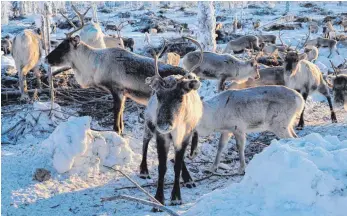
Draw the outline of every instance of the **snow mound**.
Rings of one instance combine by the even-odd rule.
[[[114,166],[115,165],[124,165],[132,162],[133,152],[126,141],[115,132],[100,132],[90,130],[91,117],[71,117],[68,121],[60,124],[49,137],[49,138],[43,141],[42,145],[48,148],[50,153],[52,154],[53,166],[57,171],[59,173],[63,173],[67,172],[80,174],[97,173],[100,171],[100,165]]]
[[[233,184],[223,189],[214,191],[201,198],[185,215],[241,215],[245,216],[250,215],[265,215],[269,216],[282,215],[302,215],[309,216],[328,215],[341,216],[346,214],[347,210],[347,180],[346,176],[347,172],[347,140],[341,142],[336,136],[329,136],[323,137],[318,134],[311,134],[301,138],[275,141],[260,154],[256,155],[246,168],[246,174],[241,182],[237,184]]]

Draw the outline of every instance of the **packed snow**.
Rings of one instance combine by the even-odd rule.
[[[143,107],[128,101],[124,113],[125,133],[122,137],[112,131],[112,125],[101,126],[94,116],[81,116],[77,113],[82,109],[78,104],[68,105],[54,103],[53,108],[48,99],[39,98],[32,104],[17,104],[2,106],[1,189],[1,207],[3,215],[132,215],[136,216],[153,215],[169,215],[165,212],[155,213],[151,212],[151,207],[129,201],[119,200],[108,202],[100,202],[101,198],[117,195],[128,195],[145,199],[145,195],[136,188],[122,175],[103,166],[107,165],[123,171],[153,195],[156,191],[156,183],[158,176],[158,163],[155,139],[150,142],[148,152],[148,166],[151,179],[142,179],[138,177],[142,151],[143,121]],[[347,162],[347,111],[342,108],[335,108],[339,124],[332,124],[330,120],[330,111],[325,98],[316,94],[309,97],[305,109],[306,127],[301,131],[296,131],[300,138],[275,141],[272,133],[257,133],[247,135],[246,158],[247,165],[245,177],[236,175],[239,164],[234,138],[230,140],[222,155],[221,176],[211,176],[207,173],[216,155],[218,145],[219,133],[199,138],[199,155],[192,160],[184,159],[192,176],[196,181],[197,187],[192,189],[181,187],[183,204],[179,206],[167,206],[181,215],[299,215],[317,216],[345,215],[347,199]],[[110,13],[97,13],[98,22],[114,21],[116,23],[127,18],[119,18],[119,13],[130,13],[130,19],[139,20],[146,12],[151,11],[157,16],[162,15],[177,22],[188,25],[189,29],[198,32],[199,26],[197,18],[198,6],[195,2],[172,2],[170,8],[161,8],[164,3],[152,2],[145,6],[145,10],[141,9],[142,2],[125,2],[114,8],[114,2],[102,2],[106,9],[110,9]],[[246,23],[245,27],[235,32],[239,34],[259,34],[252,29],[252,22],[259,19],[263,25],[273,22],[282,17],[286,9],[286,2],[255,3],[259,8],[246,7],[251,3],[229,4],[229,2],[215,4],[215,15],[226,19],[219,22],[226,26],[230,25],[235,17]],[[33,23],[40,25],[38,15],[29,13],[24,19],[9,20],[7,25],[2,24],[2,36],[9,35],[11,39],[24,29],[37,27]],[[330,50],[321,47],[319,57],[315,63],[325,75],[332,71],[329,59],[336,65],[342,64],[347,55],[347,48],[338,43],[340,55],[333,53],[332,58],[327,58]],[[137,31],[137,27],[129,25],[122,30],[122,36],[134,38],[135,42],[135,52],[142,55],[146,46],[144,33]],[[294,47],[305,39],[307,32],[307,23],[303,23],[303,28],[294,30],[284,30],[283,40]],[[166,203],[169,203],[174,177],[173,162],[174,152],[171,146],[169,155],[168,168],[165,178],[165,191]],[[302,7],[298,3],[290,2],[289,14],[321,20],[326,16]],[[1,55],[2,76],[16,80],[16,70],[13,58],[9,55]],[[217,94],[218,81],[203,80],[199,93],[203,100],[209,99]],[[340,7],[337,2],[314,2],[330,15],[346,12],[346,2]],[[177,32],[169,31],[162,33],[148,35],[152,46],[158,46],[162,38],[179,37]],[[40,167],[51,172],[51,178],[41,183],[33,179],[34,171]],[[54,39],[64,38],[67,31],[58,28],[57,33],[50,35]],[[219,52],[225,48],[226,44],[217,44],[216,51]],[[318,33],[310,35],[310,40],[321,35],[321,27]],[[278,31],[262,31],[263,34],[273,34],[278,35]],[[112,111],[103,114],[105,119],[112,117]],[[59,14],[53,18],[55,21],[63,19]],[[110,105],[111,101],[105,101],[102,105]],[[338,32],[342,33],[341,29],[336,26]],[[65,7],[64,3],[58,7]]]
[[[112,166],[117,165],[124,166],[124,165],[132,162],[133,153],[127,142],[115,132],[100,132],[90,130],[91,117],[71,117],[68,121],[61,123],[47,139],[41,144],[50,150],[48,151],[52,154],[53,166],[57,171],[59,173],[64,173],[69,171],[70,173],[87,174],[90,172],[94,172],[98,173],[102,165]]]
[[[347,140],[341,141],[335,136],[327,136],[323,137],[315,132],[302,138],[277,141],[273,140],[270,146],[251,160],[246,169],[246,174],[240,183],[232,184],[225,188],[214,191],[204,196],[191,208],[184,215],[188,216],[227,215],[265,215],[269,216],[282,215],[327,215],[342,216],[346,214],[347,208],[347,181],[346,177],[347,173]]]

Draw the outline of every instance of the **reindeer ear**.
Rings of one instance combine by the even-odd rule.
[[[154,76],[155,77],[148,77],[145,79],[145,83],[149,85],[152,89],[152,90],[157,91],[160,89],[161,85],[161,80]]]
[[[331,75],[326,76],[326,80],[328,84],[328,86],[332,88],[333,87],[334,79],[337,77],[334,75],[329,74]]]
[[[73,37],[71,41],[71,42],[75,48],[76,47],[79,45],[80,41],[80,36],[76,35],[78,36]]]

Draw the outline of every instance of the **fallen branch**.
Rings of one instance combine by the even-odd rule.
[[[2,89],[1,90],[1,95],[7,96],[6,95],[12,96],[21,95],[21,94],[20,90],[7,91]],[[49,92],[49,89],[30,89],[32,90],[27,90],[27,93],[33,93],[37,91],[38,93]]]
[[[180,215],[173,211],[161,204],[160,205],[156,203],[149,201],[125,195],[116,195],[118,196],[114,196],[105,198],[101,198],[101,202],[116,200],[121,199],[137,202],[142,204],[151,206],[155,208],[157,208],[168,213],[173,216],[178,216]]]
[[[139,189],[143,192],[150,198],[155,202],[161,205],[162,205],[161,203],[148,192],[141,187],[138,183],[133,180],[126,174],[121,171],[122,170],[115,169],[112,167],[111,167],[104,165],[104,167],[111,169],[115,171],[119,172],[130,181]]]
[[[1,135],[4,135],[9,132],[16,128],[21,122],[24,122],[24,119],[22,119],[19,121],[11,127],[1,133]]]

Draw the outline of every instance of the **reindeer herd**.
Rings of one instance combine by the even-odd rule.
[[[279,138],[293,138],[297,137],[293,127],[298,113],[300,117],[297,129],[304,128],[304,108],[307,97],[314,92],[318,92],[325,96],[331,111],[331,120],[334,124],[337,120],[328,87],[333,89],[335,104],[347,103],[347,74],[343,69],[333,66],[335,73],[325,78],[319,69],[313,62],[318,58],[318,47],[326,46],[337,53],[336,40],[319,37],[311,40],[306,39],[304,53],[300,54],[297,48],[293,49],[282,42],[279,32],[279,39],[283,44],[276,44],[277,35],[247,35],[228,42],[223,54],[208,52],[204,52],[198,41],[189,37],[184,37],[171,41],[170,44],[187,40],[195,44],[200,49],[185,55],[182,60],[182,67],[178,67],[177,56],[169,58],[165,53],[169,44],[165,43],[159,53],[152,52],[153,58],[133,53],[134,40],[123,39],[118,31],[118,36],[104,35],[98,23],[91,22],[85,26],[84,17],[88,10],[83,15],[72,5],[73,9],[82,23],[78,28],[69,20],[70,24],[74,26],[74,30],[66,34],[66,38],[52,51],[44,59],[51,66],[69,66],[73,69],[76,81],[83,87],[99,87],[107,90],[113,95],[114,129],[120,136],[124,131],[123,117],[124,105],[127,98],[146,106],[145,115],[145,126],[143,142],[143,156],[140,168],[140,178],[149,178],[147,163],[147,150],[150,141],[155,135],[159,162],[157,191],[155,197],[159,202],[164,203],[164,180],[166,171],[169,146],[172,142],[175,150],[175,163],[174,167],[175,177],[171,198],[172,204],[181,204],[180,175],[187,187],[196,187],[183,160],[187,147],[191,143],[190,157],[197,155],[198,135],[203,134],[207,135],[216,132],[221,133],[216,157],[210,172],[217,172],[223,150],[232,134],[235,138],[240,160],[239,172],[244,174],[246,165],[244,153],[247,133],[268,131],[272,132]],[[39,31],[25,30],[14,38],[12,43],[8,38],[1,42],[6,54],[11,50],[19,75],[20,90],[23,98],[27,98],[26,74],[33,69],[39,82],[38,64],[42,54],[42,39]],[[201,85],[198,77],[206,79],[219,79],[219,94],[203,102],[197,91]],[[277,53],[283,62],[283,66],[271,67],[262,65],[257,61],[262,50],[266,53]],[[233,55],[249,50],[253,53],[251,59],[243,60]],[[166,61],[158,61],[159,57],[166,55]],[[233,81],[226,88],[225,81]],[[118,29],[124,28],[124,23],[119,25]],[[124,40],[130,49],[126,51]],[[80,30],[80,35],[73,35]]]

